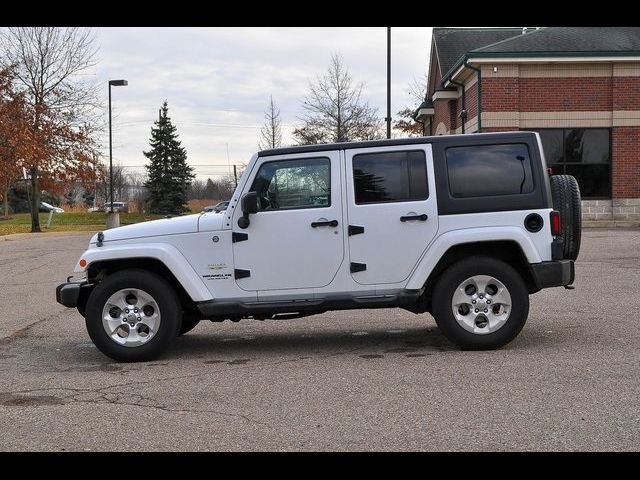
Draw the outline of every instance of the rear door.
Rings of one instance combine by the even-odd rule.
[[[431,146],[427,144],[411,146],[400,146],[345,150],[346,163],[349,258],[352,278],[359,284],[380,284],[399,283],[407,280],[420,257],[437,233],[438,221],[432,153]]]

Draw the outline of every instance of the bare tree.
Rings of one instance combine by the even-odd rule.
[[[40,231],[38,212],[40,199],[38,176],[43,173],[51,176],[80,175],[89,177],[95,174],[95,145],[90,134],[95,133],[92,113],[97,105],[95,85],[83,73],[96,64],[93,30],[76,27],[8,27],[0,33],[0,60],[4,66],[15,66],[17,82],[24,90],[33,111],[30,126],[34,140],[33,154],[21,160],[30,172],[32,192],[31,203],[32,231]]]
[[[412,101],[416,106],[420,104],[425,100],[425,96],[427,92],[428,73],[424,73],[421,78],[414,78],[409,84],[406,91]]]
[[[280,147],[282,144],[282,132],[281,125],[280,110],[274,101],[272,96],[270,96],[270,101],[268,106],[264,113],[264,122],[261,128],[258,144],[259,149],[263,150]]]
[[[413,117],[414,113],[417,108],[426,98],[428,77],[426,73],[420,79],[414,78],[409,84],[406,91],[414,105],[406,107],[397,113],[399,119],[395,121],[393,128],[402,134],[410,137],[415,136],[422,136],[423,132],[423,125],[415,121]]]
[[[377,109],[369,104],[361,98],[364,83],[354,85],[352,78],[340,55],[333,54],[327,73],[322,76],[318,76],[315,82],[309,84],[309,92],[302,106],[305,112],[300,119],[304,125],[294,130],[293,135],[302,144],[341,142],[376,139],[382,137],[382,122],[378,115]]]
[[[129,200],[129,178],[125,171],[125,168],[118,163],[114,163],[113,168],[113,183],[114,201],[125,202]],[[96,184],[96,201],[100,205],[109,201],[110,195],[110,176],[108,171],[105,166],[101,166],[101,173],[100,177],[104,179]]]

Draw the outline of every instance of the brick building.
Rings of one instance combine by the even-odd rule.
[[[640,222],[640,28],[550,27],[541,29],[511,28],[433,28],[427,97],[415,114],[415,119],[424,124],[424,135],[435,135],[513,130],[531,130],[540,132],[547,162],[554,172],[575,175],[582,189],[584,220]]]

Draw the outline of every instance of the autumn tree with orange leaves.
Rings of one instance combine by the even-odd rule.
[[[2,66],[13,69],[12,87],[24,98],[25,130],[20,138],[20,148],[14,152],[15,166],[26,169],[29,173],[31,189],[31,205],[32,232],[40,232],[39,214],[40,194],[42,189],[55,191],[61,189],[65,183],[78,180],[88,183],[94,181],[97,173],[97,146],[93,138],[96,122],[92,114],[99,108],[94,86],[80,74],[95,65],[94,37],[90,29],[75,27],[8,27],[0,33],[0,50]],[[14,125],[7,128],[18,128]]]
[[[24,153],[25,146],[29,143],[29,135],[27,105],[23,95],[16,91],[13,85],[14,73],[11,68],[0,69],[0,194],[2,198],[4,219],[8,218],[8,194],[11,187],[20,174],[20,159]]]

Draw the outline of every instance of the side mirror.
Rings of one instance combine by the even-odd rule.
[[[258,201],[257,192],[251,191],[243,195],[241,202],[241,208],[244,215],[238,219],[238,225],[240,228],[245,229],[250,225],[249,215],[258,213]]]
[[[241,202],[241,206],[242,210],[245,215],[258,213],[258,201],[257,192],[251,191],[243,195]]]

